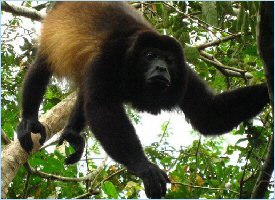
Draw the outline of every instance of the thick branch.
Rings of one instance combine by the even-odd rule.
[[[35,9],[22,6],[18,6],[9,4],[8,3],[4,1],[5,2],[1,2],[2,11],[5,11],[11,13],[15,15],[22,16],[29,18],[33,20],[41,21],[45,16],[46,15],[40,12]]]
[[[256,199],[265,198],[265,193],[268,189],[270,179],[272,175],[272,173],[274,169],[274,132],[271,137],[271,139],[269,145],[267,156],[261,170],[260,175],[259,175],[252,193],[251,197],[252,199]]]
[[[6,198],[7,193],[9,185],[22,165],[27,162],[30,156],[21,146],[17,138],[16,140],[12,142],[3,149],[1,154],[2,162],[1,170],[2,174],[2,198]],[[69,116],[69,114],[74,104],[76,97],[75,93],[70,95],[65,99],[50,110],[40,118],[41,123],[43,123],[46,129],[47,135],[47,140],[51,138],[55,134],[60,131],[64,127]],[[36,153],[41,146],[39,142],[40,134],[32,134],[32,138],[34,146],[32,153]]]

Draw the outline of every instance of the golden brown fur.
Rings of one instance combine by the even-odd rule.
[[[96,57],[101,51],[101,47],[106,39],[116,27],[121,26],[123,22],[125,25],[135,23],[142,23],[146,26],[150,26],[142,17],[139,13],[132,8],[127,3],[121,2],[63,2],[57,4],[55,8],[51,11],[44,21],[41,36],[40,43],[41,55],[45,56],[50,64],[55,74],[61,77],[67,77],[71,78],[77,82],[82,79],[88,62]]]

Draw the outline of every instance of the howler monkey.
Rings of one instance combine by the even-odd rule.
[[[134,128],[126,114],[123,105],[128,103],[138,110],[156,114],[163,110],[181,109],[195,129],[206,135],[215,135],[227,132],[244,120],[248,119],[259,113],[269,100],[266,85],[262,84],[242,88],[216,95],[196,73],[186,64],[181,45],[174,39],[168,36],[160,35],[141,15],[126,3],[120,2],[61,2],[56,4],[43,23],[39,47],[35,62],[29,70],[23,86],[22,118],[17,131],[21,145],[26,151],[31,152],[33,146],[30,134],[32,132],[41,134],[41,145],[45,140],[46,136],[45,129],[38,119],[38,110],[48,83],[52,74],[62,77],[66,77],[76,82],[79,88],[77,101],[59,143],[66,140],[74,147],[75,152],[66,159],[67,164],[76,163],[81,157],[85,143],[80,133],[86,125],[88,125],[107,153],[116,161],[126,166],[128,170],[141,178],[144,183],[146,195],[151,198],[159,198],[166,194],[166,184],[169,180],[166,173],[150,162],[145,155]]]

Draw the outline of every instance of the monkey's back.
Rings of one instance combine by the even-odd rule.
[[[49,63],[55,74],[61,77],[67,77],[71,78],[77,82],[82,79],[86,69],[87,64],[102,52],[102,46],[109,36],[117,29],[127,29],[133,25],[138,24],[146,28],[151,28],[147,21],[142,17],[140,13],[136,11],[126,3],[122,2],[63,2],[57,4],[44,20],[40,40],[40,47],[39,47],[41,55],[45,57]]]

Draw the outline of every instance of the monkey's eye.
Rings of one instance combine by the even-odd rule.
[[[170,63],[175,61],[175,57],[173,55],[169,55],[166,57],[166,61]]]
[[[146,59],[150,61],[156,58],[158,56],[156,54],[151,51],[149,51],[145,53],[145,55]]]

